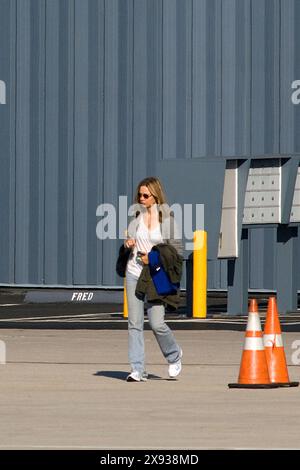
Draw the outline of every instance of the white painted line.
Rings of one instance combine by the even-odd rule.
[[[12,303],[8,304],[0,304],[0,307],[6,307],[15,306],[24,305],[22,303],[10,304]]]
[[[20,318],[20,317],[16,318],[6,319],[1,319],[0,317],[0,321],[13,321],[42,320],[49,320],[54,319],[52,320],[61,319],[66,319],[70,318],[71,319],[83,317],[84,318],[100,316],[99,319],[104,315],[123,315],[123,313],[119,312],[121,313],[112,313],[114,314],[108,313],[101,313],[89,314],[69,315],[48,316],[34,317],[24,317]]]

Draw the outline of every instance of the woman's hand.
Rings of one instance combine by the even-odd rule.
[[[127,239],[124,244],[125,244],[125,247],[128,248],[133,248],[135,245],[136,244],[135,239]]]
[[[148,264],[149,264],[148,254],[147,253],[141,256],[141,258],[142,262],[147,265]]]

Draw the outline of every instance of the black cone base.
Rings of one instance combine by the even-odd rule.
[[[274,383],[268,384],[245,384],[235,383],[231,383],[227,385],[230,388],[237,388],[242,389],[240,388],[249,389],[263,389],[278,388],[278,384]]]
[[[297,387],[299,386],[299,382],[295,382],[297,381],[293,382],[281,383],[273,383],[278,387]]]

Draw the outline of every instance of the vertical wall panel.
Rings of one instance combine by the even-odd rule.
[[[45,284],[55,284],[58,280],[58,248],[59,236],[58,231],[59,189],[58,185],[59,181],[58,169],[59,161],[59,104],[58,100],[59,88],[59,71],[58,67],[59,61],[59,0],[54,0],[50,2],[46,2],[46,45],[45,49],[46,61],[45,68],[46,72],[45,93],[46,98],[45,109]]]
[[[155,174],[155,161],[162,157],[162,75],[162,26],[163,4],[162,0],[154,2],[147,2],[147,0],[143,0],[133,3],[133,16],[134,20],[133,29],[133,139],[133,190],[138,182],[147,175]]]
[[[162,158],[162,76],[163,78],[162,69],[162,30],[163,8],[163,0],[158,0],[155,2],[147,2],[147,57],[147,101],[146,105],[147,113],[147,129],[146,152],[146,175],[150,175],[155,174],[155,165],[157,160]]]
[[[222,0],[193,1],[192,22],[192,59],[192,157],[195,158],[209,156],[217,156],[221,155],[221,123],[222,101],[222,91],[221,87],[222,79],[222,29],[221,24],[222,4]]]
[[[295,133],[294,124],[294,112],[298,109],[292,102],[291,98],[292,94],[292,90],[291,86],[293,81],[297,78],[295,74],[295,65],[294,60],[296,43],[294,43],[295,29],[294,14],[295,16],[295,6],[293,1],[288,1],[285,6],[281,2],[281,78],[281,99],[280,103],[281,109],[280,136],[280,150],[287,153],[293,150],[293,146]]]
[[[258,229],[250,230],[249,237],[249,256],[251,260],[249,270],[250,268],[249,277],[249,284],[251,288],[256,289],[263,286],[263,278],[264,268],[263,270],[264,262],[264,231],[263,227]]]
[[[175,28],[176,34],[176,78],[176,97],[175,101],[176,105],[176,152],[175,154],[177,158],[184,158],[191,157],[191,59],[192,51],[191,46],[192,24],[192,0],[177,0],[176,9],[176,24]]]
[[[147,62],[147,2],[144,0],[137,2],[135,0],[133,10],[134,19],[133,66],[133,114],[134,118],[133,125],[133,180],[135,183],[144,177],[147,168],[146,161],[147,127],[147,83],[148,79]]]
[[[105,1],[105,40],[104,63],[104,158],[103,173],[104,177],[103,182],[103,202],[113,204],[116,208],[118,194],[117,190],[118,176],[118,123],[119,101],[118,89],[121,78],[119,74],[118,56],[118,37],[119,29],[118,0]],[[116,243],[111,240],[106,240],[103,252],[103,265],[104,269],[109,266],[114,258],[116,250]],[[104,282],[111,285],[115,275],[110,268],[105,274]]]
[[[58,74],[58,118],[58,152],[59,152],[57,165],[58,177],[58,197],[57,206],[58,216],[57,239],[57,273],[56,277],[59,284],[69,284],[73,283],[73,219],[72,215],[77,213],[73,204],[73,165],[74,143],[74,106],[72,92],[74,96],[74,0],[68,1],[64,0],[59,2],[58,16],[57,20],[59,24],[59,48],[57,60]],[[69,134],[72,130],[72,136]]]
[[[24,283],[29,277],[29,243],[30,215],[30,204],[32,203],[30,191],[30,126],[31,122],[30,93],[31,56],[32,52],[30,39],[31,23],[32,19],[30,13],[30,0],[17,1],[17,69],[18,73],[17,77],[16,98],[16,242],[15,255],[17,260],[15,277],[17,283]]]
[[[72,0],[69,5],[65,2],[64,6],[65,28],[61,28],[61,40],[65,45],[65,55],[61,62],[62,68],[60,79],[63,85],[61,88],[61,96],[65,95],[61,103],[62,118],[59,125],[64,129],[63,137],[64,141],[64,148],[60,158],[64,162],[66,179],[65,181],[61,180],[61,186],[65,191],[62,204],[64,208],[60,222],[64,228],[62,235],[60,255],[64,263],[61,267],[60,272],[64,283],[69,285],[74,283],[73,274],[74,246],[74,219],[75,215],[74,206],[74,150],[75,102],[74,98],[75,88],[75,53],[74,49],[75,27],[75,2]]]
[[[44,147],[45,171],[45,260],[45,272],[44,276],[46,284],[73,284],[73,220],[74,216],[73,197],[73,181],[74,109],[73,105],[74,89],[74,61],[73,57],[74,45],[74,1],[58,1],[46,2],[45,75],[45,143]]]
[[[249,287],[253,289],[267,289],[269,290],[276,289],[276,232],[276,228],[264,228],[249,229],[250,236],[249,237],[250,245],[249,250],[250,262],[249,266],[250,270],[249,275]]]
[[[88,145],[87,154],[88,158],[87,171],[87,179],[88,183],[87,194],[87,205],[86,209],[88,222],[86,239],[87,247],[87,277],[84,283],[91,284],[102,284],[102,261],[103,257],[102,253],[103,245],[102,241],[96,238],[95,234],[96,216],[95,218],[96,207],[103,202],[103,181],[104,177],[103,172],[103,133],[104,111],[103,101],[104,93],[104,73],[103,69],[104,57],[104,37],[105,31],[104,24],[104,0],[89,0],[88,19],[88,122]]]
[[[17,36],[16,49],[17,78],[16,87],[16,171],[15,176],[16,180],[16,201],[15,216],[16,224],[15,228],[16,238],[15,251],[16,261],[15,279],[17,283],[43,283],[44,249],[43,243],[44,237],[44,164],[43,154],[44,136],[43,110],[44,82],[44,38],[45,2],[17,1],[16,6]]]
[[[198,157],[206,154],[206,126],[207,128],[206,111],[207,107],[206,102],[207,93],[206,92],[207,82],[206,77],[207,63],[206,31],[209,26],[207,20],[206,10],[207,6],[207,2],[193,2],[193,27],[192,31],[193,35],[193,56],[192,79],[192,157]],[[214,53],[213,48],[211,48],[211,53]]]
[[[163,158],[176,158],[176,87],[177,76],[176,69],[176,62],[177,58],[176,21],[177,2],[173,0],[167,0],[163,2]]]
[[[281,66],[280,71],[281,75],[280,126],[280,151],[283,153],[291,153],[300,152],[300,136],[298,131],[300,120],[300,106],[292,103],[292,93],[296,90],[292,88],[292,83],[296,80],[300,80],[300,53],[299,49],[300,33],[299,25],[300,19],[300,4],[298,0],[281,1]]]
[[[29,283],[38,284],[43,282],[44,272],[44,178],[45,171],[44,166],[44,151],[45,135],[44,122],[45,102],[44,98],[45,76],[45,0],[38,2],[31,2],[30,9],[31,26],[30,29],[30,48],[32,52],[30,59],[30,94],[29,98],[30,108],[30,162],[29,171],[30,175],[29,188],[30,194],[29,217],[29,253],[35,253],[35,256],[29,256],[28,261],[28,271]]]
[[[252,110],[252,132],[251,153],[255,155],[274,154],[278,154],[279,150],[279,53],[280,41],[279,43],[280,19],[279,0],[252,0]]]
[[[128,193],[131,198],[132,176],[133,132],[132,133],[133,125],[133,31],[134,27],[133,18],[133,0],[126,2],[119,2],[119,36],[118,40],[119,66],[119,74],[121,78],[119,85],[119,105],[118,128],[118,151],[119,155],[118,178],[118,194],[123,195]]]
[[[222,154],[227,156],[236,155],[246,156],[250,154],[251,150],[250,145],[250,115],[251,77],[250,73],[251,67],[251,4],[250,0],[228,0],[222,3]]]
[[[191,67],[192,45],[192,0],[164,0],[163,5],[163,159],[184,158],[191,157]]]
[[[88,21],[89,17],[88,12],[89,4],[80,0],[75,0],[75,99],[74,110],[75,114],[74,165],[74,265],[74,284],[84,284],[87,277],[88,266],[87,247],[87,234],[90,227],[88,217],[88,168],[89,156],[88,152],[89,132],[89,105],[88,94],[89,62]],[[107,153],[112,157],[110,148]]]
[[[277,257],[276,248],[277,228],[265,228],[264,231],[264,264],[263,268],[264,274],[264,278],[263,287],[270,290],[277,288],[276,283]]]
[[[5,0],[1,2],[0,27],[0,79],[5,83],[5,104],[0,104],[0,140],[1,144],[0,157],[1,166],[0,179],[0,218],[1,222],[0,239],[0,255],[1,259],[0,268],[0,282],[14,283],[15,253],[15,131],[15,127],[16,95],[15,91],[16,83],[16,0]]]
[[[251,125],[252,133],[252,149],[253,153],[263,154],[265,134],[264,132],[266,116],[265,97],[265,88],[266,84],[265,77],[265,54],[266,50],[265,39],[265,2],[253,0],[252,5],[252,72],[252,121]]]
[[[266,107],[265,138],[265,145],[264,154],[278,154],[280,150],[280,143],[279,139],[280,135],[279,129],[280,117],[280,0],[266,0],[266,26],[265,30],[266,42],[266,70],[265,74],[266,78]]]

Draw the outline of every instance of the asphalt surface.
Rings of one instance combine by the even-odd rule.
[[[2,329],[0,333],[1,342],[6,345],[6,364],[0,364],[1,377],[0,400],[0,449],[186,449],[249,449],[300,448],[300,387],[263,390],[229,389],[228,383],[237,382],[244,338],[244,333],[239,331],[219,331],[181,330],[175,331],[175,336],[183,351],[183,370],[177,380],[168,379],[168,367],[152,332],[145,331],[146,365],[149,376],[148,382],[129,383],[125,380],[129,370],[127,355],[127,332],[119,330],[72,330]],[[288,332],[283,335],[290,379],[296,382],[300,378],[299,353],[293,348],[299,341],[299,333]]]
[[[166,312],[166,319],[183,350],[183,370],[178,380],[169,380],[166,363],[145,318],[146,365],[149,376],[148,382],[133,384],[125,381],[129,368],[127,354],[127,320],[123,318],[123,303],[76,303],[64,302],[30,303],[25,300],[24,291],[1,291],[0,295],[0,363],[1,379],[0,402],[0,449],[226,449],[298,449],[300,428],[300,387],[264,390],[229,389],[227,384],[237,382],[247,320],[247,316],[230,317],[226,311],[226,295],[222,293],[208,293],[208,318],[198,319],[188,317],[184,295],[178,312]],[[290,381],[300,381],[300,315],[298,311],[280,316]],[[268,295],[257,295],[262,326],[265,319]]]

